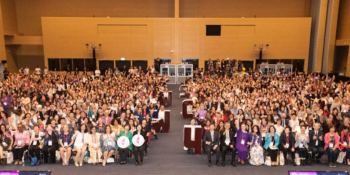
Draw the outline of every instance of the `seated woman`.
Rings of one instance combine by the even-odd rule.
[[[268,132],[265,136],[265,142],[264,147],[267,151],[270,156],[271,160],[271,166],[276,167],[277,165],[277,157],[279,142],[280,139],[278,133],[277,135],[276,130],[274,126],[270,126]]]
[[[289,152],[291,155],[292,159],[291,161],[294,166],[296,166],[295,159],[295,149],[294,147],[295,143],[295,139],[291,133],[291,128],[290,126],[286,126],[280,137],[280,141],[279,148],[281,152],[279,153],[282,154],[283,154],[285,159],[285,163],[286,165],[288,164],[287,155]]]
[[[44,138],[44,146],[42,150],[43,150],[44,160],[45,163],[50,163],[54,164],[56,161],[56,150],[58,150],[59,141],[58,143],[59,136],[58,132],[54,131],[50,124],[46,126],[46,132]],[[49,154],[50,156],[50,162],[49,159]]]
[[[324,138],[325,142],[325,146],[324,147],[325,151],[327,151],[328,157],[329,167],[336,167],[336,164],[335,164],[338,157],[339,151],[339,140],[340,140],[339,136],[335,131],[335,126],[331,124],[330,126],[329,124],[329,133],[326,134]]]
[[[132,140],[133,134],[129,131],[130,127],[127,123],[124,127],[124,130],[120,132],[120,135],[119,133],[118,137],[125,136],[129,139],[129,143],[130,143],[128,147],[124,148],[119,148],[119,152],[120,154],[121,160],[120,164],[124,164],[126,163],[126,159],[128,155],[130,149],[131,151],[133,148]]]
[[[253,132],[251,133],[250,140],[249,139],[248,145],[250,145],[250,152],[249,150],[250,157],[249,162],[250,164],[258,166],[264,164],[264,160],[262,144],[262,138],[258,125],[254,125],[252,129]]]
[[[32,132],[31,137],[31,142],[28,150],[31,157],[35,157],[36,156],[38,160],[36,166],[40,165],[41,164],[40,157],[40,152],[43,147],[44,139],[44,133],[39,131],[39,127],[38,125],[34,125],[34,129],[33,127],[34,132]]]
[[[5,128],[7,127],[3,124],[0,126],[0,158],[3,158],[3,152],[10,151],[12,150],[13,138],[11,134],[11,131]]]
[[[70,130],[68,125],[63,125],[62,128],[61,133],[59,137],[59,147],[60,155],[62,159],[62,165],[64,165],[64,166],[69,164],[69,160],[71,156],[71,152],[73,147],[74,140],[73,139],[73,135]]]
[[[309,134],[306,134],[306,127],[305,125],[301,125],[300,128],[300,133],[296,133],[295,140],[296,140],[295,147],[299,155],[300,159],[300,165],[302,166],[306,166],[306,159],[308,147],[309,139]]]
[[[93,164],[93,165],[98,164],[101,160],[101,158],[102,154],[100,144],[100,135],[97,131],[95,126],[94,125],[91,129],[91,133],[88,137],[89,150],[90,154],[90,158]]]
[[[248,153],[248,147],[247,143],[249,140],[249,134],[246,130],[246,126],[243,121],[242,123],[241,121],[239,129],[238,127],[237,129],[237,133],[236,142],[235,146],[238,152],[239,158],[238,157],[238,162],[242,162],[240,163],[244,164],[244,160],[247,159]]]
[[[341,138],[340,147],[340,151],[345,151],[346,153],[346,157],[347,163],[350,167],[350,142],[349,127],[344,125],[343,130],[341,133]]]
[[[78,167],[80,164],[81,167],[83,163],[83,158],[84,158],[88,142],[88,130],[86,124],[81,124],[79,128],[76,132],[74,136],[75,141],[74,143],[74,147],[73,151],[77,151],[77,153],[75,157],[75,166],[77,166]],[[78,160],[79,162],[79,164],[79,165],[78,165]]]
[[[137,135],[141,135],[144,139],[144,143],[140,146],[135,146],[134,144],[134,149],[135,163],[136,167],[138,165],[142,165],[143,163],[144,150],[146,149],[147,141],[146,143],[147,138],[147,134],[148,134],[146,130],[143,130],[141,124],[139,124],[136,128],[136,132],[135,130],[133,134],[134,136]],[[139,154],[140,156],[140,162],[139,159]]]
[[[112,132],[111,129],[110,125],[106,125],[104,131],[104,133],[102,138],[103,146],[103,151],[102,149],[103,154],[103,158],[104,158],[102,166],[105,166],[109,157],[113,155],[116,149],[116,141],[117,141],[115,133]]]
[[[15,161],[15,165],[20,164],[21,166],[22,162],[22,159],[24,151],[28,149],[28,147],[30,140],[30,136],[28,132],[23,130],[25,129],[24,128],[22,124],[18,124],[17,127],[18,130],[14,132],[13,133],[13,134],[15,138],[12,153],[13,151],[13,156]]]

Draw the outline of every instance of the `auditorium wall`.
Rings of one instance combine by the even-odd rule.
[[[311,4],[311,0],[180,0],[180,18],[219,18],[248,17],[252,18],[255,17],[261,18],[262,17],[310,17]]]
[[[269,50],[263,52],[263,59],[305,59],[304,69],[307,70],[311,24],[311,18],[179,18],[179,50],[175,50],[175,30],[174,19],[168,18],[84,18],[62,17],[42,17],[42,27],[45,62],[46,67],[48,58],[91,58],[92,52],[85,47],[86,43],[102,43],[102,50],[96,52],[98,60],[120,60],[122,57],[128,60],[148,60],[149,65],[153,64],[153,59],[157,57],[164,58],[171,58],[173,63],[181,63],[181,59],[191,58],[195,58],[199,59],[199,66],[204,68],[204,60],[217,58],[221,59],[232,58],[239,60],[256,60],[260,54],[254,50],[253,44],[270,44]],[[206,36],[206,25],[222,25],[221,36]]]

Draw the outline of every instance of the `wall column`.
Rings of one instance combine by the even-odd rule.
[[[326,31],[325,36],[324,49],[322,67],[322,73],[330,73],[333,69],[334,60],[335,48],[336,37],[338,20],[339,6],[339,0],[329,0],[327,16]]]
[[[175,23],[174,27],[175,29],[175,52],[174,50],[175,57],[175,61],[172,63],[180,64],[181,62],[180,58],[179,57],[180,53],[179,44],[179,0],[174,0],[175,4],[175,19],[174,17]]]
[[[309,67],[308,72],[317,71],[315,72],[321,71],[322,65],[323,52],[324,40],[325,29],[327,13],[328,0],[312,0],[311,10],[311,14],[310,15],[312,18],[311,37],[310,44],[309,63]]]
[[[0,60],[6,60],[6,52],[5,45],[4,32],[3,17],[1,7],[1,0],[0,3]]]

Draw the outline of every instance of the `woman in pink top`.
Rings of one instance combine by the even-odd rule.
[[[324,140],[325,140],[325,144],[324,148],[327,152],[328,154],[328,158],[329,166],[332,167],[336,167],[335,163],[336,163],[337,158],[340,151],[339,150],[339,136],[335,131],[335,126],[333,125],[331,125],[329,131],[330,129],[330,132],[326,134]]]
[[[30,142],[30,136],[28,132],[23,130],[25,129],[24,128],[22,124],[18,124],[17,128],[19,129],[12,134],[16,137],[15,138],[13,149],[13,154],[15,162],[15,166],[16,165],[19,163],[21,166],[22,162],[19,160],[21,160],[23,156],[23,152],[28,149],[28,146]]]

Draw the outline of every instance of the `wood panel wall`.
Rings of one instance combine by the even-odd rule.
[[[181,59],[186,58],[199,58],[200,67],[204,67],[204,61],[209,58],[218,59],[234,58],[240,60],[253,60],[258,58],[259,53],[254,51],[253,44],[270,44],[269,50],[263,53],[263,59],[305,59],[305,71],[307,67],[309,49],[311,22],[311,18],[179,18],[179,37],[175,35],[175,20],[170,18],[80,18],[42,17],[43,40],[45,61],[45,65],[47,65],[47,58],[91,58],[91,52],[85,46],[86,43],[102,43],[102,50],[97,51],[97,59],[118,60],[122,57],[129,60],[149,60],[149,65],[153,65],[153,59],[157,57],[166,58],[171,58],[173,63],[181,63]],[[211,25],[209,24],[222,25],[223,36],[205,36],[206,25]],[[179,38],[179,49],[175,51],[175,38]],[[179,55],[177,60],[175,60],[175,53]]]

